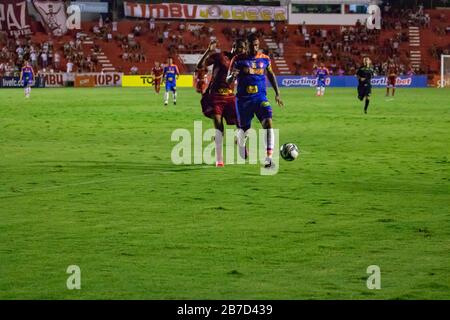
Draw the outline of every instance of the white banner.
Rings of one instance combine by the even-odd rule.
[[[281,6],[277,7],[271,6],[246,6],[224,5],[207,5],[185,4],[173,3],[147,4],[131,2],[124,2],[124,8],[125,16],[139,18],[149,18],[153,17],[159,19],[177,19],[200,20],[204,19],[225,20],[258,21],[269,21],[273,19],[277,21],[283,21],[287,20],[287,6]]]
[[[66,15],[66,8],[63,0],[33,0],[32,2],[35,8],[41,17],[42,23],[49,33],[50,32],[55,36],[63,36],[68,31],[66,23],[67,16]]]

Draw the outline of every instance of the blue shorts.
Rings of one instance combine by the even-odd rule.
[[[238,123],[238,127],[246,130],[251,127],[251,122],[255,114],[260,122],[267,118],[272,119],[272,109],[270,103],[265,95],[254,95],[256,96],[244,97],[236,97],[236,111]]]
[[[176,90],[176,83],[170,82],[166,82],[165,87],[166,91],[171,91],[175,92]]]
[[[317,87],[325,87],[326,85],[326,80],[324,79],[318,79],[317,82]]]
[[[26,78],[24,78],[23,81],[23,87],[25,88],[32,85],[32,79]]]

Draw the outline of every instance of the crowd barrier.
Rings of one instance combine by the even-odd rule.
[[[277,80],[279,87],[292,87],[296,88],[305,87],[313,87],[317,85],[317,78],[313,76],[278,76]],[[396,85],[399,87],[416,88],[427,87],[428,83],[427,76],[399,76]],[[356,76],[331,76],[326,79],[327,86],[332,87],[356,87],[358,84],[358,80]],[[377,76],[372,79],[372,85],[375,87],[385,87],[387,84],[387,78],[384,76]]]
[[[83,73],[79,74],[57,73],[44,73],[37,77],[32,86],[36,88],[43,88],[66,87],[70,86],[79,87],[151,87],[154,83],[154,78],[150,75],[124,75],[121,73]],[[315,87],[317,83],[317,78],[312,76],[277,76],[277,82],[280,87],[292,88]],[[427,76],[402,76],[397,78],[397,86],[405,88],[421,88],[429,86]],[[359,84],[356,76],[329,76],[326,81],[327,86],[332,87],[355,87]],[[17,77],[0,77],[0,88],[18,88],[23,86]],[[177,81],[177,87],[194,87],[194,77],[191,75],[181,75]],[[374,77],[371,84],[375,87],[385,87],[387,83],[386,77]]]

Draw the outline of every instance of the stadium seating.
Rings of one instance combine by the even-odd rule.
[[[55,51],[60,52],[62,57],[59,70],[52,67],[47,68],[55,71],[65,71],[67,62],[71,57],[75,64],[74,71],[119,72],[149,74],[155,61],[165,62],[168,56],[172,56],[182,73],[190,72],[178,57],[178,53],[202,53],[212,38],[218,39],[221,48],[229,50],[233,39],[257,31],[261,36],[261,47],[273,58],[275,73],[280,74],[310,74],[315,64],[322,60],[336,74],[352,74],[364,55],[370,55],[381,72],[382,64],[394,56],[403,72],[407,72],[413,67],[415,73],[429,72],[436,73],[439,68],[438,55],[449,48],[450,43],[449,30],[450,12],[430,10],[431,25],[417,25],[405,18],[399,19],[394,14],[386,15],[383,30],[366,32],[363,26],[348,27],[334,26],[306,26],[306,32],[309,36],[309,44],[305,44],[305,35],[302,26],[288,25],[282,23],[272,26],[268,23],[228,22],[215,22],[212,29],[208,29],[198,22],[164,21],[157,21],[155,30],[151,31],[147,20],[122,20],[117,25],[117,31],[111,32],[112,23],[106,20],[102,29],[98,30],[98,22],[83,23],[83,32],[73,31],[61,38],[51,39],[35,21],[37,31],[31,38],[32,43],[39,44],[51,40]],[[68,46],[76,46],[75,55],[64,53]],[[168,39],[159,42],[167,29]],[[317,59],[312,58],[317,54]]]

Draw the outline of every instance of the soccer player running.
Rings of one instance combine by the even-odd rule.
[[[197,64],[197,69],[205,68],[211,65],[213,66],[212,77],[208,86],[202,96],[201,102],[203,114],[207,117],[212,119],[216,130],[215,136],[216,154],[216,167],[224,167],[223,154],[223,144],[224,124],[223,119],[225,119],[228,125],[236,125],[236,113],[235,106],[236,102],[233,90],[234,88],[234,83],[228,83],[227,78],[229,67],[232,59],[235,55],[244,53],[246,49],[246,44],[244,40],[236,40],[233,44],[231,52],[215,52],[217,42],[212,40],[207,49]]]
[[[371,61],[369,57],[363,57],[363,65],[357,71],[356,75],[358,78],[358,98],[361,102],[365,99],[364,113],[368,114],[367,113],[370,102],[370,98],[372,89],[371,81],[374,75],[374,70]]]
[[[227,82],[231,84],[237,79],[236,109],[238,124],[238,141],[241,155],[247,156],[247,152],[243,153],[246,149],[245,142],[246,144],[247,131],[251,126],[251,122],[255,114],[265,130],[266,156],[264,163],[264,168],[273,168],[275,164],[272,159],[274,144],[274,132],[272,124],[272,109],[266,95],[266,74],[275,92],[275,100],[281,108],[283,105],[275,75],[271,66],[271,61],[269,57],[259,52],[259,39],[255,34],[251,34],[248,39],[248,53],[237,55],[232,59],[227,78]]]
[[[396,84],[398,73],[398,69],[396,65],[392,62],[390,63],[389,64],[387,70],[387,81],[386,96],[389,97],[390,93],[390,89],[392,89],[392,97],[394,97],[396,89]]]
[[[321,63],[319,67],[318,67],[316,71],[317,85],[317,96],[324,96],[326,84],[326,79],[329,75],[329,70],[325,67],[324,63]]]
[[[164,67],[163,76],[163,78],[165,82],[165,89],[166,91],[164,97],[164,105],[166,106],[168,105],[169,97],[169,92],[172,91],[173,95],[173,102],[175,106],[176,104],[177,95],[176,88],[176,80],[178,79],[179,75],[179,70],[177,66],[173,64],[173,60],[172,58],[168,58],[168,65]]]
[[[154,89],[157,94],[161,93],[160,92],[161,81],[162,81],[164,71],[159,62],[157,61],[156,60],[153,69],[152,67],[152,72],[151,74],[153,78]]]
[[[30,97],[31,89],[32,84],[35,77],[34,71],[32,67],[28,61],[24,61],[26,62],[22,68],[20,75],[20,82],[21,84],[23,80],[23,84],[25,95],[25,97],[28,98]]]

